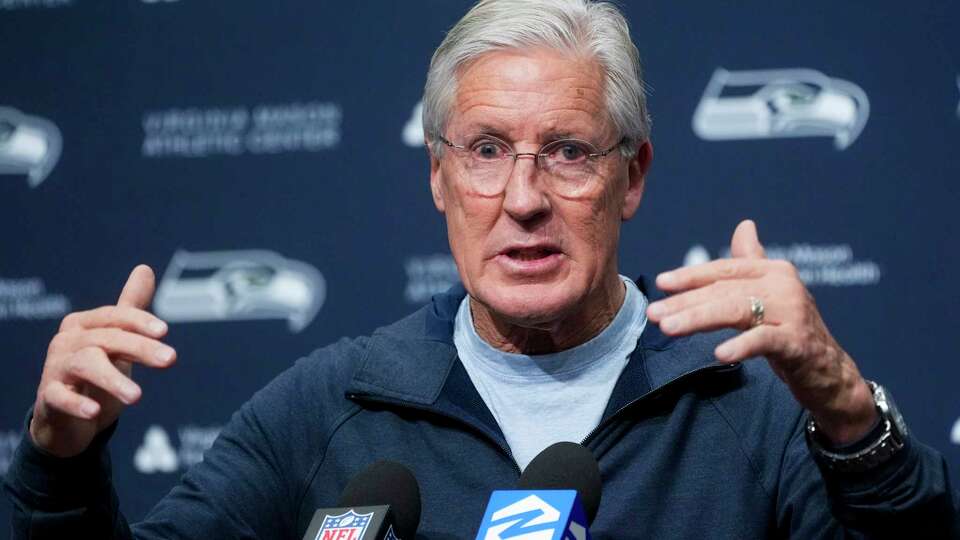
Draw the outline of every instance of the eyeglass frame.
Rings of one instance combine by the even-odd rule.
[[[563,143],[575,143],[583,148],[586,152],[583,157],[592,163],[610,154],[619,147],[629,142],[630,138],[625,135],[616,143],[607,149],[601,151],[592,143],[588,141],[571,137],[558,139],[543,144],[536,153],[524,152],[516,152],[515,147],[506,141],[490,133],[471,134],[478,142],[483,138],[505,150],[503,157],[498,159],[505,163],[507,155],[513,158],[510,169],[503,177],[503,185],[494,193],[489,193],[490,196],[502,193],[506,187],[513,169],[521,156],[528,156],[533,158],[536,169],[546,173],[549,177],[554,175],[543,165],[550,154],[543,150],[556,145],[557,149],[562,148]],[[436,138],[445,145],[452,149],[469,153],[474,151],[466,145],[459,145],[452,142],[442,135],[437,133]]]
[[[625,136],[607,150],[600,151],[594,144],[582,139],[570,138],[557,139],[546,143],[541,146],[536,153],[524,152],[509,152],[504,155],[513,157],[514,164],[517,162],[520,156],[531,156],[537,163],[537,167],[540,168],[538,159],[546,155],[543,150],[552,145],[559,145],[565,142],[574,142],[586,144],[590,148],[598,150],[597,152],[587,153],[585,157],[595,159],[606,157],[608,155],[616,149],[629,141],[629,137]],[[460,150],[470,150],[464,145],[459,145],[452,142],[442,135],[437,134],[437,138],[448,147]],[[507,148],[515,150],[514,146],[501,138],[488,134],[484,134],[485,137],[501,143]]]

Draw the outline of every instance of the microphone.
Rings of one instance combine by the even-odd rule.
[[[398,463],[384,460],[374,463],[353,477],[344,489],[335,508],[323,508],[316,511],[307,529],[304,540],[413,540],[420,520],[421,504],[419,485],[410,470]]]
[[[532,460],[520,477],[517,490],[494,491],[491,495],[476,540],[590,540],[589,528],[599,508],[602,488],[599,467],[592,453],[581,445],[570,442],[559,442],[545,449]]]

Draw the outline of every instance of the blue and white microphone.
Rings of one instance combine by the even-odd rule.
[[[581,445],[569,442],[560,442],[549,447],[536,456],[522,473],[516,490],[493,491],[475,540],[590,540],[589,525],[596,515],[601,499],[601,481],[599,467],[592,453]]]

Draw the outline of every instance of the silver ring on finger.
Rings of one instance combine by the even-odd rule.
[[[753,296],[749,296],[751,316],[752,316],[751,326],[755,327],[763,324],[765,311],[764,305],[760,298]]]

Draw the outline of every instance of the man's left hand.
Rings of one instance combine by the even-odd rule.
[[[787,385],[798,402],[812,414],[820,431],[835,444],[840,445],[855,441],[865,435],[876,422],[877,414],[871,391],[851,358],[840,346],[828,331],[811,295],[802,282],[795,267],[787,261],[767,259],[753,222],[747,219],[737,226],[731,241],[731,257],[663,273],[657,277],[656,285],[672,296],[649,305],[648,316],[668,335],[679,336],[725,328],[741,329],[741,333],[719,345],[714,352],[719,362],[732,363],[755,357],[765,357],[773,370]],[[762,306],[762,318],[757,316],[758,306]]]

